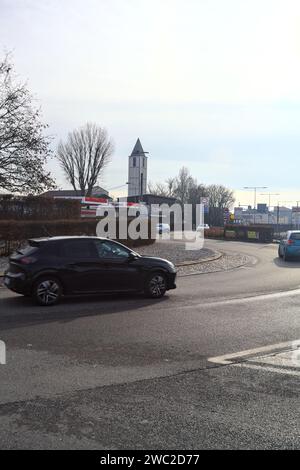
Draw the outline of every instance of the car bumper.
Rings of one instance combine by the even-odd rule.
[[[167,286],[167,290],[169,290],[176,289],[177,285],[176,287],[176,273],[171,273],[173,274],[169,274],[168,279]]]
[[[285,248],[286,254],[287,256],[292,257],[300,257],[300,246],[292,247],[288,246]]]
[[[31,285],[26,279],[25,274],[21,273],[15,274],[9,273],[5,273],[4,276],[3,281],[3,285],[14,292],[25,295],[30,294],[31,289]]]

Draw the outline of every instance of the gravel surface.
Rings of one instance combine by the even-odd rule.
[[[200,250],[185,250],[185,244],[178,242],[159,241],[152,245],[142,247],[136,250],[142,255],[156,256],[168,259],[177,265],[185,261],[201,261],[198,263],[185,266],[177,266],[178,274],[181,275],[203,273],[209,273],[229,270],[254,262],[253,258],[249,256],[236,253],[230,254],[222,253],[223,256],[213,261],[209,261],[205,262],[205,259],[214,257],[221,253],[210,249],[204,248]]]
[[[229,255],[224,254],[220,259],[214,261],[210,261],[192,265],[178,267],[178,275],[200,274],[211,273],[215,272],[226,271],[243,266],[250,263],[253,264],[253,258],[249,256],[243,255],[237,253]]]
[[[199,250],[185,250],[185,243],[170,241],[157,241],[155,244],[137,248],[136,251],[142,255],[156,256],[167,259],[174,263],[176,265],[188,261],[192,261],[203,260],[214,257],[218,254],[216,251],[206,248]]]

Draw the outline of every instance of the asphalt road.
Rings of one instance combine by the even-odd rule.
[[[30,301],[0,288],[0,339],[7,343],[7,365],[0,365],[0,448],[95,449],[136,449],[263,448],[300,448],[299,392],[300,362],[280,369],[250,365],[239,360],[234,364],[223,364],[210,358],[263,347],[293,341],[300,338],[300,262],[285,263],[277,258],[277,246],[271,245],[209,241],[206,246],[219,251],[244,253],[251,256],[251,262],[246,266],[231,271],[182,277],[178,278],[178,288],[159,301],[152,301],[139,296],[117,296],[88,299],[67,299],[54,308],[34,307]]]

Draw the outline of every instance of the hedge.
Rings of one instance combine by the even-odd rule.
[[[205,238],[224,238],[224,227],[212,227],[209,229],[205,230]]]
[[[53,236],[70,236],[74,235],[81,236],[81,235],[96,236],[96,228],[98,221],[97,219],[78,219],[73,220],[64,220],[50,221],[46,220],[40,221],[24,221],[0,220],[0,255],[7,255],[30,238],[35,238]],[[154,243],[155,239],[150,238],[146,240],[141,239],[133,240],[131,239],[119,240],[122,244],[133,248]],[[150,232],[150,220],[149,222],[149,234]]]
[[[1,195],[0,198],[0,219],[5,221],[10,220],[63,220],[80,218],[81,212],[80,200],[64,199],[57,199],[46,197],[36,197],[32,196],[24,197],[16,197],[7,195],[5,196]]]

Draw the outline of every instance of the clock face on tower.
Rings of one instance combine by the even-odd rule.
[[[147,158],[146,154],[149,153],[144,151],[139,138],[138,138],[136,143],[130,156],[129,155],[128,174],[128,196],[141,196],[146,193],[147,189]]]

